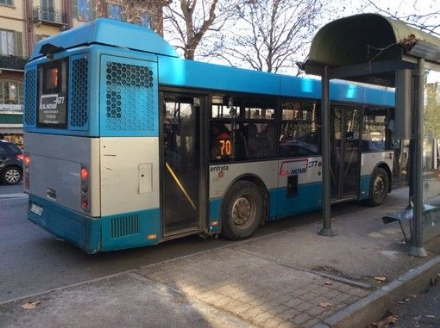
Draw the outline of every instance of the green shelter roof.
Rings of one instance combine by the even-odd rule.
[[[333,21],[321,28],[313,39],[307,61],[304,63],[306,72],[312,74],[322,75],[322,68],[327,65],[330,69],[351,66],[350,70],[338,71],[334,77],[340,77],[345,79],[387,85],[394,85],[395,70],[401,68],[411,68],[416,63],[418,58],[424,58],[428,62],[436,64],[440,63],[440,39],[434,36],[412,27],[400,21],[391,19],[377,14],[360,14]],[[387,63],[384,65],[374,65],[378,63]]]

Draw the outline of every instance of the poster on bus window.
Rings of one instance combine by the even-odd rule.
[[[39,123],[45,125],[49,125],[62,126],[66,124],[66,109],[65,98],[63,95],[53,94],[48,95],[43,95],[40,97],[39,110]]]

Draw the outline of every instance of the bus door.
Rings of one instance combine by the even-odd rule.
[[[359,149],[360,145],[359,139],[360,133],[360,110],[351,108],[331,108],[331,196],[332,200],[338,200],[354,198],[358,197],[360,166],[360,153]]]
[[[163,142],[162,193],[161,202],[164,237],[191,233],[204,228],[202,223],[200,209],[204,207],[199,204],[203,201],[203,196],[206,192],[202,192],[201,179],[204,173],[201,163],[201,141],[202,143],[200,124],[202,112],[201,108],[205,102],[205,97],[170,93],[164,93],[162,97],[162,110],[163,116],[162,120]]]

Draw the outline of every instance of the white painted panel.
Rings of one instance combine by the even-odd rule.
[[[117,138],[101,138],[101,212],[102,216],[115,214],[159,207],[159,161],[158,138],[150,137],[119,137]],[[144,177],[140,178],[143,171],[145,171]]]

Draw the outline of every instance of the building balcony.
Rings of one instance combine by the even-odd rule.
[[[5,70],[19,70],[23,71],[25,65],[27,61],[27,59],[22,57],[10,55],[0,55],[0,70],[4,69]]]
[[[34,7],[33,10],[33,22],[43,24],[62,27],[66,25],[66,15],[60,11],[54,10],[53,8],[49,7]]]

